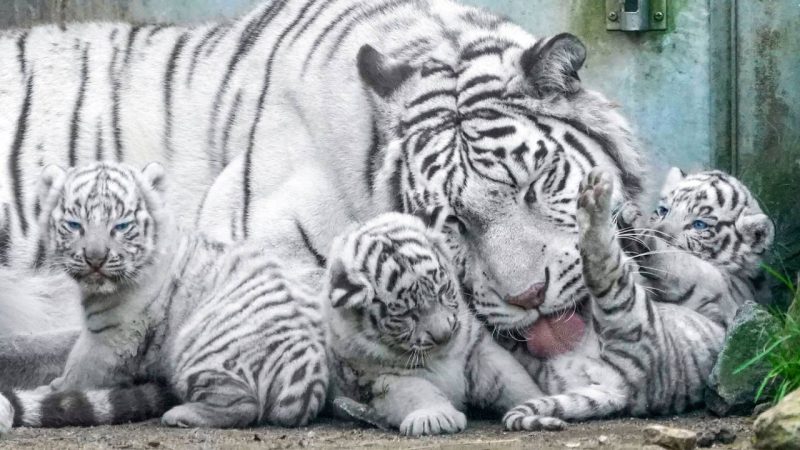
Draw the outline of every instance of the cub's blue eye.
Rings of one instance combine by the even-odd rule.
[[[119,232],[123,232],[129,229],[132,224],[131,222],[125,222],[117,224],[114,228],[114,230]]]
[[[691,224],[694,229],[699,231],[706,230],[709,226],[707,223],[701,220],[696,220]]]
[[[665,217],[669,212],[669,208],[668,208],[664,206],[659,206],[656,211],[656,212],[659,217]]]
[[[82,225],[78,222],[74,221],[66,221],[67,228],[68,228],[73,231],[78,231],[82,229]]]

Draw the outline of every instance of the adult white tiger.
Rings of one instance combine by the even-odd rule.
[[[14,205],[9,257],[26,264],[36,260],[32,183],[43,163],[69,165],[89,159],[120,159],[128,162],[163,161],[170,176],[183,183],[166,194],[185,224],[193,219],[200,203],[205,204],[198,224],[222,238],[259,238],[275,243],[289,264],[323,265],[331,239],[350,222],[365,220],[387,210],[410,211],[422,206],[449,205],[461,230],[458,259],[476,309],[492,326],[517,331],[537,321],[547,323],[587,293],[582,284],[574,201],[581,178],[596,165],[618,178],[625,197],[634,198],[640,190],[641,163],[625,121],[605,98],[582,87],[577,75],[586,55],[583,45],[570,34],[539,40],[505,19],[446,0],[271,0],[236,22],[194,28],[97,24],[69,26],[65,32],[52,27],[7,32],[0,42],[0,108],[11,113],[0,116],[0,164],[11,183],[2,186],[2,199]],[[231,161],[210,191],[208,184]],[[114,151],[101,151],[110,142]]]

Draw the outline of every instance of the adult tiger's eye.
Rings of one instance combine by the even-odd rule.
[[[696,230],[701,231],[705,230],[709,228],[709,225],[704,221],[697,219],[699,220],[695,220],[692,224],[692,227]]]
[[[664,217],[669,213],[669,208],[668,208],[664,206],[659,206],[656,211],[656,213],[658,216],[663,218]]]
[[[67,228],[73,231],[78,231],[82,229],[82,225],[79,222],[75,221],[66,221],[66,224]]]

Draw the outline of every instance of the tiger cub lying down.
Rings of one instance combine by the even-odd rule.
[[[390,212],[370,221],[352,232],[343,234],[334,242],[327,277],[328,289],[333,308],[331,321],[331,353],[334,396],[343,396],[371,406],[375,415],[405,435],[429,435],[460,432],[466,427],[465,406],[470,405],[503,412],[540,391],[520,364],[496,343],[472,315],[462,297],[458,279],[451,262],[444,238],[437,230],[428,229],[418,217]],[[545,428],[558,429],[564,424],[556,419],[542,422]]]
[[[577,350],[543,361],[532,373],[543,374],[537,380],[549,396],[532,398],[507,413],[504,419],[506,427],[513,430],[539,429],[544,419],[582,420],[620,414],[643,415],[684,411],[702,401],[705,383],[722,345],[726,330],[741,304],[756,297],[760,274],[759,265],[771,245],[775,229],[748,189],[735,178],[718,171],[704,172],[687,176],[673,168],[664,186],[660,205],[649,223],[637,217],[638,211],[629,209],[623,214],[632,225],[618,234],[644,245],[645,252],[630,258],[623,250],[612,220],[613,179],[603,171],[593,170],[580,187],[577,216],[584,280],[591,294],[584,345]]]
[[[0,400],[0,433],[13,426],[56,426],[119,423],[158,416],[177,399],[178,404],[164,414],[161,422],[170,426],[205,427],[232,427],[267,423],[288,426],[306,425],[324,405],[328,382],[324,326],[316,295],[298,290],[281,267],[251,245],[225,245],[174,227],[162,199],[164,181],[162,167],[153,163],[141,171],[120,164],[98,163],[65,171],[51,165],[43,174],[42,227],[48,265],[66,272],[79,283],[81,292],[85,326],[70,354],[62,376],[43,389],[6,392]],[[164,384],[132,384],[141,381],[160,381]]]

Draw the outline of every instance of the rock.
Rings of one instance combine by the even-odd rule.
[[[785,397],[779,404],[763,413],[758,417],[754,424],[754,446],[759,449],[792,450],[800,449],[800,389]]]
[[[718,443],[726,445],[732,444],[736,439],[736,434],[730,429],[724,426],[723,427],[707,429],[699,433],[697,439],[697,446],[703,448],[711,447],[715,444]]]
[[[655,444],[671,450],[691,450],[696,447],[697,439],[697,433],[689,430],[656,425],[645,428],[644,433],[646,444]]]
[[[740,307],[729,329],[722,349],[709,377],[705,394],[706,407],[718,416],[735,415],[746,415],[751,413],[755,404],[755,397],[757,390],[770,368],[768,361],[763,360],[756,363],[739,373],[734,373],[741,367],[765,348],[771,333],[781,328],[780,322],[761,305],[748,301]]]
[[[607,444],[609,440],[608,436],[604,435],[600,435],[598,438],[598,443],[601,445],[605,445]]]
[[[699,447],[704,448],[712,447],[716,440],[716,434],[710,431],[704,431],[699,433],[697,437],[696,445]]]

